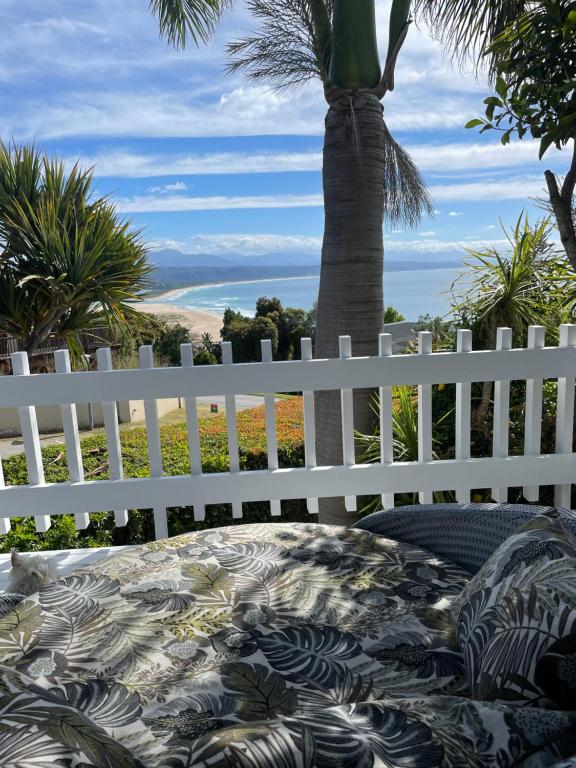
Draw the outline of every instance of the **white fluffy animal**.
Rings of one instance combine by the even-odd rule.
[[[56,578],[56,571],[54,565],[44,558],[37,556],[23,556],[13,549],[11,553],[11,561],[12,567],[7,592],[23,595],[31,595],[38,591],[40,587]]]

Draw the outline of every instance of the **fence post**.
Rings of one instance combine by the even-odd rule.
[[[509,454],[509,423],[510,401],[510,380],[505,381],[495,381],[494,388],[493,442],[493,458],[506,458]],[[512,347],[512,328],[498,328],[497,333],[497,340],[496,347],[497,351],[508,352]],[[492,488],[492,498],[499,503],[506,503],[508,499],[508,488]]]
[[[157,400],[144,400],[144,409],[146,429],[147,446],[151,477],[161,477],[163,473],[163,466],[157,404]],[[156,540],[168,538],[168,530],[167,511],[165,507],[158,507],[153,510]],[[152,370],[154,366],[153,348],[150,344],[139,347],[140,366],[142,370]]]
[[[102,403],[102,409],[106,438],[109,462],[109,473],[112,480],[120,480],[124,478],[118,420],[117,406],[116,401]],[[98,371],[113,371],[111,348],[99,348],[96,352]],[[124,527],[128,522],[128,510],[115,510],[115,526]]]
[[[433,459],[432,443],[432,385],[418,385],[418,458],[419,462],[427,462]],[[433,351],[433,334],[425,331],[418,334],[418,351],[420,355],[432,355]],[[428,504],[433,503],[433,492],[419,492],[419,500],[421,504]]]
[[[471,383],[457,383],[456,388],[456,445],[455,456],[457,460],[465,460],[470,458],[471,454]],[[472,352],[472,332],[468,330],[457,330],[457,352],[462,354]],[[470,489],[456,489],[456,498],[459,503],[470,503]]]
[[[524,455],[539,455],[541,450],[543,380],[539,379],[530,379],[526,381],[525,426],[524,449]],[[530,326],[528,330],[528,349],[542,349],[545,345],[545,328],[541,326]],[[524,497],[531,502],[538,502],[540,486],[526,484],[523,490]]]
[[[77,416],[76,404],[62,404],[60,407],[62,423],[64,432],[67,455],[67,461],[70,480],[74,483],[84,482],[84,475]],[[59,374],[67,374],[71,373],[70,355],[68,349],[54,351],[55,371]],[[76,512],[74,518],[77,530],[85,530],[91,521],[88,513]]]
[[[39,486],[45,485],[45,478],[38,427],[36,409],[33,405],[18,408],[24,446],[30,485]],[[18,376],[30,376],[29,360],[26,352],[14,352],[11,356],[13,375]],[[50,527],[51,523],[50,516],[46,515],[35,516],[36,532],[46,532]]]
[[[187,433],[191,473],[193,475],[200,475],[202,470],[200,440],[198,418],[198,414],[196,397],[184,397],[187,427]],[[193,345],[189,344],[182,344],[180,348],[181,354],[181,365],[188,368],[194,366],[193,351]],[[195,521],[205,521],[205,505],[194,503],[194,517]]]
[[[227,429],[227,435],[230,466],[230,472],[239,472],[240,470],[236,404],[235,395],[225,395],[225,402]],[[233,355],[231,342],[223,342],[221,346],[222,350],[222,362],[224,366],[233,365]],[[232,500],[233,519],[242,519],[243,513],[242,502]]]
[[[268,467],[271,470],[277,470],[279,467],[277,437],[275,402],[275,398],[274,393],[265,393],[265,409],[266,431],[267,445]],[[272,348],[272,344],[270,339],[262,339],[261,343],[262,363],[273,363]],[[276,517],[281,516],[281,502],[278,500],[270,500],[271,516]]]
[[[353,396],[353,389],[341,389],[341,416],[342,430],[343,462],[345,466],[352,466],[356,463],[355,452],[354,427]],[[344,360],[352,357],[351,336],[339,336],[339,348],[340,358]],[[357,512],[357,500],[356,496],[347,496],[345,499],[345,507],[348,512]]]
[[[315,413],[314,396],[314,391],[303,391],[304,434],[305,450],[305,465],[308,470],[317,467],[316,448]],[[312,342],[310,338],[301,338],[301,359],[304,364],[313,361]],[[318,514],[319,510],[318,498],[307,498],[307,505],[309,514]]]
[[[393,449],[393,400],[391,387],[380,387],[379,393],[380,415],[380,442],[381,464],[392,464],[394,460]],[[390,357],[393,353],[393,346],[392,335],[388,333],[379,334],[379,353],[380,357]],[[393,492],[388,494],[382,494],[382,503],[385,510],[394,507],[395,501],[395,496]]]
[[[0,517],[0,535],[6,535],[10,530],[11,526],[11,522],[9,517]],[[2,464],[2,459],[0,455],[0,494],[5,487],[5,482]]]
[[[556,454],[571,454],[573,450],[575,381],[574,377],[558,379],[556,437]],[[576,348],[576,325],[563,324],[560,330],[560,348]],[[571,500],[572,484],[566,484],[555,487],[555,505],[562,507],[571,507]]]

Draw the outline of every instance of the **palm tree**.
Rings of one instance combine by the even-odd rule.
[[[82,353],[77,334],[105,324],[112,327],[139,314],[130,304],[147,285],[152,266],[148,263],[146,250],[138,232],[129,231],[129,222],[120,220],[112,204],[92,196],[92,171],[81,171],[77,165],[67,175],[61,162],[52,161],[32,146],[10,147],[0,144],[0,330],[16,337],[25,351],[34,352],[53,334],[66,339],[73,352]]]
[[[229,43],[230,71],[244,70],[251,79],[264,80],[281,89],[293,88],[312,78],[320,79],[328,106],[324,151],[323,175],[325,218],[315,344],[316,357],[337,357],[339,335],[351,335],[354,355],[377,355],[378,336],[383,324],[383,218],[394,224],[414,225],[432,209],[424,184],[412,160],[392,138],[383,119],[382,97],[394,88],[395,64],[408,30],[411,0],[392,0],[389,47],[383,73],[378,56],[375,17],[375,0],[247,0],[248,9],[259,23],[258,31],[243,39]],[[228,0],[152,0],[151,9],[159,17],[161,34],[173,45],[184,46],[188,38],[206,41],[228,4]],[[318,395],[316,405],[318,462],[324,465],[342,464],[342,450],[339,394],[327,391]],[[370,392],[357,392],[355,398],[355,428],[362,433],[371,431],[373,416],[370,406]],[[321,505],[321,522],[348,524],[353,519],[340,502],[326,499]]]

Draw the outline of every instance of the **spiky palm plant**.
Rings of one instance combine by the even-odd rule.
[[[120,220],[112,204],[104,199],[92,195],[92,172],[75,167],[67,174],[62,163],[51,160],[33,146],[11,147],[0,144],[0,329],[18,338],[24,351],[33,352],[53,334],[66,339],[73,352],[79,353],[78,332],[106,324],[113,327],[137,314],[131,303],[147,284],[152,267],[148,264],[146,250],[138,232],[129,230],[129,222]]]
[[[267,81],[279,89],[293,88],[312,78],[320,79],[328,106],[324,152],[324,187],[325,221],[315,346],[316,357],[337,357],[339,334],[351,335],[355,355],[376,355],[383,314],[383,221],[413,225],[431,208],[426,188],[412,160],[393,139],[385,125],[381,100],[394,86],[395,64],[409,26],[411,0],[392,0],[389,47],[382,73],[376,40],[375,0],[247,0],[247,8],[259,24],[255,33],[229,44],[230,71],[245,71],[250,79]],[[160,31],[170,43],[183,47],[188,39],[206,39],[229,4],[229,0],[152,0],[151,7],[160,20]],[[328,465],[342,463],[339,395],[322,392],[317,398],[318,462]],[[369,392],[355,393],[355,427],[361,432],[370,432],[372,420]],[[352,519],[340,503],[325,500],[321,505],[321,519],[326,522],[347,523]]]
[[[569,263],[558,251],[550,236],[551,225],[548,218],[532,226],[525,215],[521,215],[511,230],[502,227],[509,246],[503,254],[495,246],[482,251],[467,249],[468,257],[464,262],[465,269],[452,286],[454,298],[453,311],[474,329],[474,334],[484,347],[495,349],[498,327],[511,327],[518,345],[524,345],[529,325],[544,325],[551,334],[563,322],[570,322],[574,319],[575,303],[574,279]],[[493,385],[487,381],[482,388],[482,397],[475,414],[476,423],[481,423],[488,413]]]

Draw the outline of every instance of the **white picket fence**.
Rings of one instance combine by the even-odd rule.
[[[432,353],[432,334],[419,334],[419,354],[392,355],[392,337],[381,335],[379,358],[353,358],[349,336],[340,338],[340,359],[313,360],[310,339],[303,339],[301,361],[272,362],[270,341],[262,341],[262,363],[233,364],[231,344],[223,343],[223,366],[194,367],[191,345],[182,346],[182,367],[154,368],[151,347],[140,348],[140,370],[113,370],[110,349],[97,350],[98,371],[71,373],[68,352],[55,352],[56,373],[31,375],[25,353],[12,354],[13,376],[0,377],[0,407],[19,408],[29,479],[27,486],[5,486],[0,466],[0,533],[9,531],[11,517],[34,516],[38,532],[48,530],[51,515],[73,514],[78,529],[86,529],[92,512],[114,510],[116,526],[126,525],[129,508],[153,509],[157,539],[168,535],[167,508],[193,505],[196,520],[204,519],[206,504],[232,503],[233,518],[242,518],[242,502],[269,501],[273,517],[281,514],[280,499],[307,499],[309,512],[316,513],[320,497],[345,497],[348,509],[355,509],[357,495],[381,495],[384,507],[393,506],[395,494],[419,491],[421,502],[430,502],[434,491],[455,490],[459,501],[469,501],[471,489],[492,488],[494,500],[506,501],[508,487],[523,487],[526,499],[537,501],[540,485],[556,486],[556,505],[570,506],[571,487],[576,477],[576,456],[573,452],[574,402],[576,367],[576,325],[561,326],[559,347],[544,348],[544,328],[531,327],[527,349],[511,349],[511,329],[499,329],[497,351],[473,351],[470,331],[459,331],[456,353]],[[268,470],[240,471],[235,394],[265,392]],[[230,472],[217,474],[202,473],[196,397],[225,395]],[[191,474],[167,478],[163,470],[156,400],[181,396],[185,402]],[[115,402],[130,399],[144,399],[150,478],[125,479]],[[303,392],[305,467],[279,470],[274,399],[276,392]],[[110,473],[110,480],[86,481],[84,477],[75,403],[103,403]],[[343,449],[343,466],[317,467],[315,445],[314,391],[341,390]],[[355,464],[352,390],[379,387],[381,407],[381,463]],[[394,462],[392,438],[392,388],[399,385],[418,385],[419,457],[418,462]],[[51,484],[45,481],[35,409],[39,405],[60,405],[68,459],[70,482]],[[456,384],[455,460],[433,461],[432,385]],[[470,458],[471,384],[494,380],[493,456]],[[524,456],[508,456],[510,381],[526,381],[526,415]],[[558,379],[556,454],[541,455],[542,397],[544,379]]]

